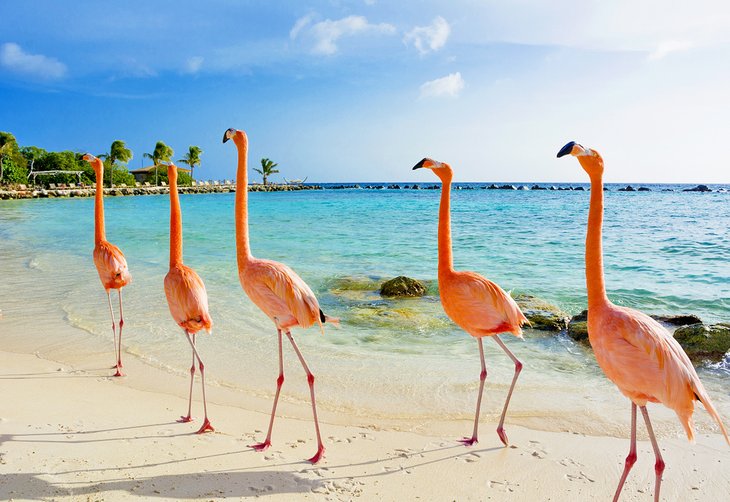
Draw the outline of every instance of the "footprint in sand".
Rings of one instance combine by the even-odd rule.
[[[499,481],[489,480],[487,483],[488,488],[495,489],[504,492],[514,492],[516,487],[521,486],[517,483],[511,483],[507,481]]]
[[[478,462],[482,455],[476,452],[470,452],[470,453],[464,456],[459,456],[458,459],[469,463]]]

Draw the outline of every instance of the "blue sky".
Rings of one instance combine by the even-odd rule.
[[[730,5],[723,1],[698,0],[679,7],[664,1],[532,0],[505,1],[473,0],[387,2],[383,0],[281,1],[76,1],[72,2],[0,0],[0,129],[14,133],[21,145],[104,153],[115,138],[125,140],[135,155],[129,167],[138,168],[159,139],[173,147],[179,159],[192,143],[203,148],[203,167],[195,173],[206,179],[233,178],[236,167],[233,147],[220,141],[228,126],[247,130],[250,140],[250,166],[265,156],[279,163],[282,176],[320,181],[432,181],[409,168],[425,155],[450,163],[460,181],[586,181],[577,163],[555,160],[557,150],[570,139],[600,150],[606,161],[606,182],[729,182],[730,168],[722,152],[730,137]]]

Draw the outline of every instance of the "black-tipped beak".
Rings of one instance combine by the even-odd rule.
[[[412,169],[413,170],[420,169],[418,168],[423,168],[425,163],[428,159],[426,158],[424,158],[415,165]]]
[[[230,128],[224,132],[222,142],[225,143],[230,139],[228,136],[229,132],[234,132],[234,129]]]
[[[568,143],[558,152],[557,157],[558,158],[568,155],[572,153],[572,150],[576,143],[575,141],[571,141]]]

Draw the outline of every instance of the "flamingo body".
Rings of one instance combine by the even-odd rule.
[[[212,325],[212,320],[209,312],[207,292],[203,281],[193,269],[183,264],[183,251],[182,218],[177,186],[177,167],[171,163],[168,167],[168,176],[170,183],[170,253],[169,270],[164,280],[164,289],[170,312],[174,320],[183,330],[192,349],[192,364],[190,370],[189,404],[187,416],[181,416],[180,422],[192,422],[191,408],[196,358],[200,369],[204,411],[205,415],[203,423],[197,433],[214,432],[207,415],[207,406],[205,388],[205,367],[199,355],[195,342],[196,333],[203,329],[210,333]]]
[[[194,334],[203,329],[210,333],[212,322],[209,312],[207,293],[203,281],[193,269],[183,264],[174,264],[170,269],[164,280],[164,289],[171,315],[177,324],[188,333]]]
[[[693,365],[680,345],[666,329],[649,316],[633,309],[614,305],[607,297],[604,278],[602,242],[603,212],[603,159],[597,151],[585,148],[574,142],[569,142],[558,152],[558,156],[575,155],[591,180],[590,202],[587,229],[585,262],[588,299],[588,334],[597,362],[607,376],[632,403],[631,438],[630,450],[613,501],[618,501],[625,481],[636,460],[636,408],[640,407],[655,454],[655,502],[659,501],[662,476],[665,467],[646,407],[647,402],[661,403],[676,412],[690,442],[695,438],[692,418],[695,400],[701,401],[708,413],[717,423],[726,441],[730,444],[727,432]]]
[[[511,333],[521,338],[522,334],[521,326],[527,320],[512,297],[495,283],[474,272],[466,271],[452,271],[447,273],[439,275],[439,292],[444,311],[455,323],[472,336],[478,338],[503,333]]]
[[[308,328],[318,321],[321,327],[320,308],[317,299],[308,285],[287,265],[271,260],[252,258],[244,269],[240,271],[239,278],[243,289],[256,306],[260,309],[282,329],[288,329],[294,327]]]
[[[103,286],[107,291],[111,289],[119,289],[126,286],[131,283],[131,275],[128,268],[126,260],[121,250],[116,246],[105,240],[101,240],[95,246],[93,253],[93,260],[97,270],[101,282]]]
[[[89,162],[95,171],[96,181],[96,188],[94,209],[95,229],[95,246],[93,252],[93,259],[101,282],[107,294],[114,341],[116,362],[114,368],[117,372],[113,375],[117,377],[123,376],[121,356],[121,342],[124,323],[123,314],[122,288],[131,283],[131,277],[125,257],[120,249],[106,240],[103,198],[103,162],[98,158],[88,153],[83,156],[83,160]],[[117,338],[117,323],[115,322],[110,293],[112,289],[116,290],[119,298],[119,334]]]
[[[271,437],[277,405],[284,379],[282,333],[288,338],[306,374],[310,392],[317,443],[317,452],[308,460],[315,465],[323,457],[325,449],[321,438],[316,407],[314,385],[315,379],[289,330],[295,327],[307,328],[318,322],[322,333],[324,323],[329,322],[337,324],[340,320],[325,315],[321,310],[314,294],[309,286],[287,265],[270,260],[254,258],[250,252],[248,228],[247,177],[247,164],[248,138],[244,131],[229,129],[223,135],[224,143],[230,139],[234,140],[238,153],[236,201],[235,206],[236,240],[239,279],[245,292],[257,307],[272,320],[276,327],[278,340],[279,375],[267,434],[265,441],[251,446],[258,451],[263,451],[271,445]]]
[[[449,164],[425,158],[412,169],[426,168],[431,169],[442,182],[441,200],[439,206],[438,241],[438,277],[439,293],[442,305],[449,318],[469,334],[478,340],[481,367],[479,388],[472,436],[460,441],[468,446],[477,442],[479,416],[484,385],[487,375],[482,338],[491,337],[505,352],[516,366],[497,429],[497,433],[502,442],[507,445],[508,439],[503,426],[511,397],[523,365],[499,338],[499,333],[510,333],[522,339],[521,325],[527,321],[513,298],[496,284],[475,272],[454,270],[450,218],[450,192],[453,172]]]
[[[689,358],[680,345],[662,325],[644,313],[628,308],[614,305],[609,302],[604,307],[589,310],[588,319],[589,340],[592,346],[598,363],[608,378],[637,406],[645,406],[647,402],[660,403],[675,411],[690,441],[694,440],[692,416],[696,399],[702,401],[708,412],[720,425],[725,435],[725,430]]]

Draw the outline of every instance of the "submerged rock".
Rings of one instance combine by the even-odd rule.
[[[722,323],[708,326],[701,323],[697,323],[678,328],[674,333],[675,338],[685,350],[690,358],[694,360],[703,358],[720,359],[730,350],[730,324]]]
[[[652,318],[662,323],[668,324],[674,326],[683,326],[693,324],[702,323],[701,319],[697,316],[692,314],[678,315],[651,315]]]
[[[532,329],[547,331],[561,331],[567,328],[569,319],[568,315],[556,306],[534,296],[527,294],[519,294],[514,298],[525,316],[530,321]]]
[[[587,344],[589,343],[588,338],[587,315],[588,311],[584,310],[579,314],[573,316],[568,324],[567,333],[573,340]]]
[[[388,297],[413,297],[424,296],[427,291],[426,285],[420,281],[403,276],[399,276],[383,283],[380,288],[380,295]]]
[[[711,192],[712,190],[706,185],[699,185],[695,187],[690,189],[684,189],[683,192]]]

